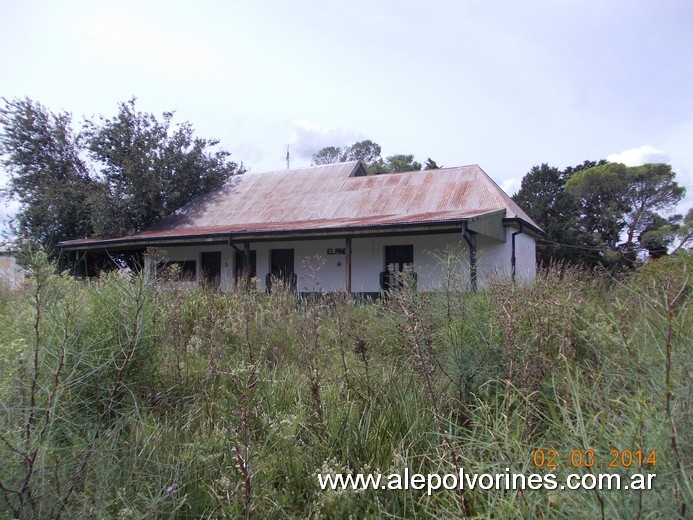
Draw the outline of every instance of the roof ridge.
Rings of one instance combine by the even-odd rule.
[[[479,166],[479,171],[484,175],[485,179],[491,182],[496,189],[496,193],[502,198],[503,202],[509,206],[515,213],[515,216],[520,218],[539,229],[541,229],[539,225],[507,194],[493,178],[480,167]]]
[[[361,162],[357,160],[352,161],[349,161],[319,165],[304,166],[286,169],[265,170],[253,172],[254,171],[248,171],[242,175],[250,173],[252,176],[256,175],[272,174],[294,172],[302,170],[332,169],[336,169],[351,164],[355,167]]]

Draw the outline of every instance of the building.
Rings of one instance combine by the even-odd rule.
[[[0,251],[0,285],[12,291],[20,289],[24,282],[26,275],[25,270],[18,265],[16,257],[8,249],[2,248]]]
[[[264,289],[272,285],[272,274],[294,284],[300,292],[335,291],[375,294],[392,282],[392,272],[407,270],[415,272],[418,291],[433,291],[442,287],[439,257],[442,251],[454,249],[459,259],[456,273],[467,279],[471,289],[496,277],[532,281],[536,271],[535,238],[543,231],[478,165],[368,176],[361,163],[355,162],[262,173],[248,173],[233,178],[221,189],[196,199],[153,226],[132,236],[102,240],[75,240],[61,243],[62,250],[70,252],[142,250],[156,248],[156,253],[148,257],[148,267],[171,268],[180,276],[195,284],[206,278],[218,282],[222,290],[233,288],[244,270],[257,279]]]

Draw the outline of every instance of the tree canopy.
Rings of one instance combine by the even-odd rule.
[[[230,160],[230,154],[223,150],[212,150],[219,142],[196,137],[192,125],[187,122],[173,124],[173,112],[165,112],[160,118],[137,110],[135,98],[118,105],[118,113],[112,118],[102,117],[85,121],[78,131],[73,130],[71,114],[65,113],[52,113],[40,103],[26,99],[6,101],[0,111],[0,147],[1,163],[10,176],[4,193],[19,202],[20,207],[13,224],[14,230],[20,238],[40,243],[50,250],[60,241],[77,238],[121,236],[140,231],[200,195],[219,187],[232,175],[243,173],[243,166]]]
[[[397,172],[416,171],[423,169],[421,163],[414,161],[414,154],[397,154],[383,158],[381,156],[381,147],[376,143],[370,140],[365,140],[343,148],[332,146],[322,148],[312,156],[313,165],[321,165],[356,160],[363,162],[369,174],[380,174]],[[428,158],[425,169],[438,169],[437,164],[432,159]]]
[[[559,170],[546,164],[533,167],[523,179],[521,189],[513,198],[546,232],[546,236],[539,241],[538,258],[542,264],[557,261],[594,266],[599,265],[611,268],[632,266],[639,252],[646,252],[653,257],[667,254],[668,247],[678,239],[680,244],[687,241],[686,227],[681,214],[666,218],[659,213],[671,211],[682,198],[686,190],[675,182],[675,174],[668,164],[650,164],[634,167],[603,161],[586,161],[580,165]]]
[[[368,166],[381,158],[381,147],[372,141],[368,140],[364,140],[347,147],[341,147],[329,146],[321,149],[312,156],[313,164],[318,165],[331,164],[356,160],[361,161]]]
[[[370,165],[369,172],[376,174],[400,172],[417,171],[422,169],[422,164],[414,160],[414,155],[410,154],[398,154],[386,157],[385,159],[379,159]]]
[[[537,260],[542,265],[547,265],[553,261],[594,265],[599,260],[591,249],[592,244],[588,236],[578,230],[575,225],[579,214],[579,207],[574,197],[565,190],[565,180],[569,174],[568,170],[561,170],[544,163],[539,166],[535,166],[524,176],[520,189],[513,198],[542,228],[546,234],[537,244]]]
[[[621,164],[611,164],[605,163],[572,174],[566,181],[565,190],[576,199],[580,210],[577,223],[582,232],[592,235],[613,249],[619,241],[622,225],[620,217],[626,210],[623,199],[623,194],[626,189],[626,183],[625,166]]]
[[[20,202],[20,209],[15,218],[14,229],[20,237],[30,238],[42,244],[51,246],[66,239],[92,236],[91,210],[86,202],[97,189],[98,182],[94,179],[80,153],[78,138],[73,131],[71,114],[65,113],[52,113],[39,103],[27,99],[7,101],[0,111],[0,150],[1,164],[9,175],[4,194]]]

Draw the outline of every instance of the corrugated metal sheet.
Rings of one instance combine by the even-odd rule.
[[[376,225],[422,223],[461,219],[501,210],[505,210],[505,217],[522,219],[534,226],[538,227],[478,165],[373,176],[354,176],[358,166],[357,162],[263,173],[248,173],[234,178],[223,188],[193,201],[154,226],[134,236],[138,238],[171,236],[206,235],[222,233],[298,231],[312,229],[336,229]]]

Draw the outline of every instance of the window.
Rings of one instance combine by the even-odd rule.
[[[380,273],[380,284],[381,290],[386,291],[400,286],[404,281],[400,275],[403,272],[409,273],[413,278],[414,288],[416,285],[417,274],[413,270],[413,245],[397,245],[395,246],[385,246],[385,254],[384,271]]]
[[[157,266],[157,273],[160,278],[165,281],[196,281],[196,260],[182,260],[180,261],[176,261],[160,262]]]
[[[413,255],[413,245],[398,245],[394,246],[385,246],[385,271],[390,272],[401,272],[406,269],[412,269],[414,260]]]

